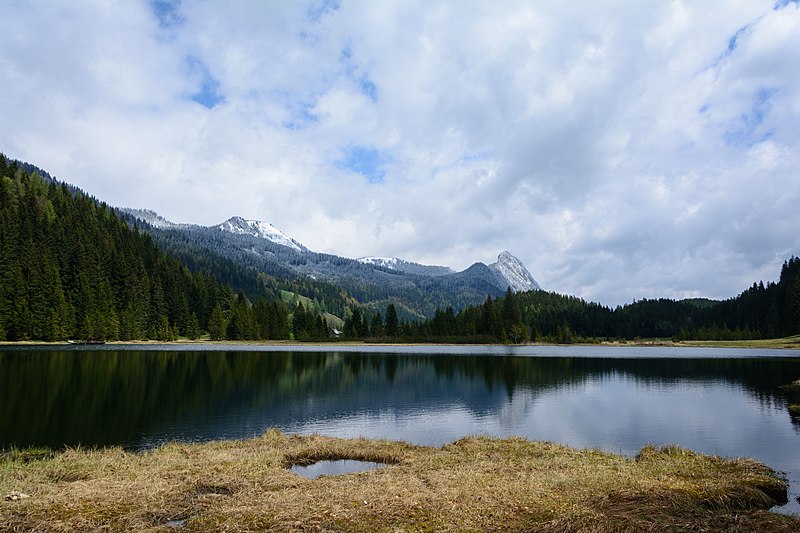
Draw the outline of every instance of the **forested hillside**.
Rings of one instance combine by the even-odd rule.
[[[251,253],[241,250],[229,251],[228,255],[214,251],[220,247],[213,244],[214,238],[223,242],[227,240],[254,240],[246,236],[233,236],[217,233],[197,231],[157,230],[150,227],[148,233],[160,248],[192,270],[212,273],[219,282],[228,284],[244,292],[253,301],[262,297],[273,298],[281,298],[283,294],[298,295],[308,298],[318,311],[344,317],[346,308],[355,302],[354,298],[339,286],[299,275],[276,262],[263,258],[253,261]],[[123,215],[131,224],[135,224],[135,218]]]
[[[564,343],[587,339],[673,338],[677,340],[743,340],[780,337],[800,334],[800,258],[793,257],[783,264],[778,283],[756,283],[737,297],[719,302],[699,299],[678,301],[668,299],[642,300],[613,309],[575,297],[540,291],[513,294],[508,292],[505,297],[493,300],[489,297],[483,305],[465,308],[456,314],[452,309],[437,312],[433,319],[406,329],[408,335],[425,338],[445,337],[489,340],[493,342],[517,342],[528,339]],[[516,325],[524,324],[522,332]]]
[[[131,228],[108,206],[74,188],[26,170],[25,166],[0,156],[0,340],[127,339],[171,339],[179,335],[193,338],[208,330],[213,338],[289,338],[288,310],[266,286],[253,290],[260,298],[254,305],[243,293],[235,294],[230,286],[222,286],[209,274],[194,273],[159,249],[148,235]]]

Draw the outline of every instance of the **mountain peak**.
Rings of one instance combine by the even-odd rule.
[[[249,235],[258,238],[262,238],[279,245],[285,246],[299,252],[306,250],[306,248],[269,223],[261,221],[245,219],[239,216],[234,216],[219,225],[213,227],[226,232],[241,235]]]
[[[520,260],[507,251],[502,251],[498,256],[497,262],[488,266],[506,280],[511,288],[514,292],[520,292],[534,290],[541,290],[540,286]]]

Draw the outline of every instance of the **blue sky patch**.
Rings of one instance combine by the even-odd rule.
[[[740,46],[742,37],[748,34],[764,17],[763,15],[753,21],[741,27],[729,38],[726,50],[719,56],[715,59],[710,68],[716,68],[726,59],[733,54],[734,51]]]
[[[741,27],[729,38],[728,45],[726,49],[714,62],[712,66],[717,67],[722,61],[728,57],[737,49],[740,44],[740,39],[745,35],[757,24],[765,17],[762,15],[752,22]],[[800,0],[776,0],[772,10],[777,11],[792,3],[800,6]]]
[[[378,89],[376,84],[364,73],[359,69],[357,64],[353,61],[353,51],[349,44],[344,46],[340,54],[340,61],[344,72],[348,79],[352,81],[359,89],[359,91],[374,103],[378,101]]]
[[[774,10],[779,10],[791,3],[797,4],[800,5],[800,0],[777,0],[774,6]]]
[[[344,158],[336,162],[337,167],[363,175],[369,183],[381,183],[384,181],[386,164],[390,161],[389,157],[377,149],[363,146],[351,146],[345,150]]]
[[[307,9],[307,19],[312,22],[317,22],[327,14],[338,10],[341,4],[340,0],[323,0],[311,6]]]
[[[362,93],[368,97],[373,103],[377,102],[377,87],[374,82],[366,78],[362,78],[359,82],[359,86]]]
[[[185,23],[185,18],[179,13],[180,0],[151,0],[150,5],[158,20],[161,27],[165,29]]]
[[[715,67],[721,62],[732,54],[740,44],[740,38],[746,34],[754,25],[757,21],[739,28],[729,39],[728,45],[725,51],[718,57],[714,63]]]
[[[725,133],[725,139],[728,145],[739,145],[752,146],[768,139],[774,134],[774,130],[761,128],[772,106],[773,97],[777,93],[777,89],[773,88],[761,88],[757,93],[752,106],[749,112],[743,113],[732,123],[730,128]]]
[[[319,122],[319,117],[315,114],[313,112],[315,105],[315,101],[300,101],[290,107],[290,111],[292,114],[292,118],[283,122],[282,126],[287,129],[292,130],[298,130],[303,129],[311,124],[315,124]],[[288,95],[286,95],[284,99],[289,100]]]
[[[220,91],[220,87],[218,79],[214,78],[206,64],[196,57],[187,57],[186,62],[190,75],[200,78],[200,85],[199,90],[190,96],[191,99],[209,109],[213,108],[225,100]]]

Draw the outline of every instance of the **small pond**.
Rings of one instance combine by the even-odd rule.
[[[329,475],[334,476],[367,471],[382,468],[388,466],[385,464],[367,461],[351,460],[323,460],[307,465],[295,465],[289,469],[294,473],[312,480],[324,475]]]

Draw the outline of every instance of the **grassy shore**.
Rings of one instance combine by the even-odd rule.
[[[400,442],[285,435],[272,429],[258,439],[197,444],[169,444],[151,452],[136,454],[115,448],[99,450],[72,449],[59,453],[12,450],[0,456],[0,496],[17,494],[0,501],[0,529],[50,531],[98,530],[273,531],[678,531],[799,531],[800,519],[766,511],[778,499],[786,497],[786,483],[767,467],[749,459],[728,460],[674,448],[645,447],[634,460],[607,453],[517,439],[466,438],[441,448],[415,446]],[[372,471],[310,480],[291,473],[286,467],[325,459],[357,459],[387,463],[388,467]]]
[[[675,344],[679,346],[716,347],[751,348],[793,349],[800,350],[800,335],[796,335],[789,337],[773,339],[735,341],[683,341]]]

